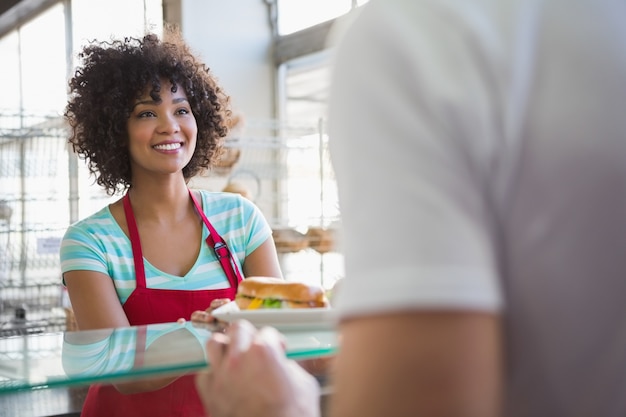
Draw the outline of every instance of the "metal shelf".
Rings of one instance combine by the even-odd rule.
[[[328,139],[322,122],[312,125],[283,124],[270,120],[256,120],[248,123],[237,136],[227,140],[227,147],[238,150],[238,159],[229,169],[210,172],[192,181],[191,186],[216,191],[224,189],[231,181],[249,191],[250,198],[262,211],[275,231],[291,232],[315,243],[311,245],[301,245],[294,241],[293,250],[289,250],[289,242],[279,242],[279,256],[285,278],[310,281],[330,287],[343,275],[342,255],[337,252],[337,246],[325,248],[315,242],[315,236],[308,236],[309,231],[327,230],[332,235],[340,220],[335,179],[328,150]]]
[[[58,254],[58,242],[69,222],[69,158],[65,128],[61,118],[55,115],[0,114],[0,337],[58,330],[64,328],[65,320],[61,306],[60,268]]]

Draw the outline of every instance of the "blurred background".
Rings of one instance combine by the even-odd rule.
[[[78,159],[67,145],[67,132],[62,117],[67,95],[67,81],[74,71],[78,50],[89,41],[141,35],[147,32],[161,33],[164,23],[176,23],[193,49],[203,58],[232,98],[233,108],[239,120],[227,141],[227,151],[216,168],[193,179],[190,186],[215,191],[227,190],[244,194],[259,206],[272,226],[286,279],[316,282],[330,289],[343,274],[343,261],[336,229],[341,219],[334,178],[327,151],[326,108],[332,47],[327,41],[332,29],[355,13],[363,0],[5,0],[0,2],[0,162],[0,336],[61,330],[72,326],[71,309],[62,291],[58,253],[60,241],[67,226],[120,197],[107,197],[88,174],[83,161]]]

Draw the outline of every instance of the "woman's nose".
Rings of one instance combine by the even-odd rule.
[[[165,116],[161,118],[159,126],[161,132],[166,133],[178,132],[180,130],[180,126],[178,122],[175,117],[171,116]]]

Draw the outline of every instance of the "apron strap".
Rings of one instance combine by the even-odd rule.
[[[213,248],[216,255],[229,281],[232,288],[237,289],[239,282],[243,279],[235,261],[234,256],[229,249],[225,241],[217,232],[214,228],[203,211],[201,206],[190,189],[189,193],[198,213],[207,227],[209,231],[206,241],[209,246]]]
[[[127,225],[129,232],[133,255],[136,278],[136,286],[139,288],[146,288],[146,282],[144,265],[142,252],[139,235],[133,211],[131,205],[128,193],[126,193],[123,199],[123,203]]]

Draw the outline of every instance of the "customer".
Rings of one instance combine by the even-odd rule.
[[[96,180],[109,194],[124,192],[124,197],[69,227],[62,242],[61,255],[63,275],[80,330],[178,321],[209,308],[214,300],[233,299],[240,279],[249,275],[281,276],[270,228],[260,211],[248,200],[236,194],[188,190],[187,183],[192,177],[211,166],[218,156],[229,125],[229,99],[206,66],[193,54],[177,31],[167,30],[163,40],[152,34],[139,39],[130,38],[86,46],[79,57],[83,60],[70,83],[71,95],[65,114],[71,128],[70,141],[75,151],[89,161],[89,168]],[[190,375],[177,380],[166,378],[110,386],[92,385],[81,416],[196,416],[205,415]],[[218,250],[220,261],[213,247],[223,240],[228,245]]]
[[[339,294],[341,348],[335,364],[330,416],[567,416],[626,416],[626,192],[626,31],[624,2],[613,0],[371,0],[345,35],[337,51],[330,105],[330,140],[342,211],[346,276]],[[255,416],[277,416],[278,404],[291,405],[287,394],[269,399],[258,393],[269,381],[257,385],[244,380],[246,358],[263,349],[275,350],[274,336],[253,334],[243,325],[230,333],[232,339],[253,338],[254,344],[230,343],[228,337],[218,336],[208,344],[212,371],[197,379],[209,410],[229,410],[228,416],[244,416],[224,393],[236,389],[246,393],[246,409],[256,409]],[[285,385],[302,377],[296,370],[282,369],[288,376],[266,367],[268,376]]]

